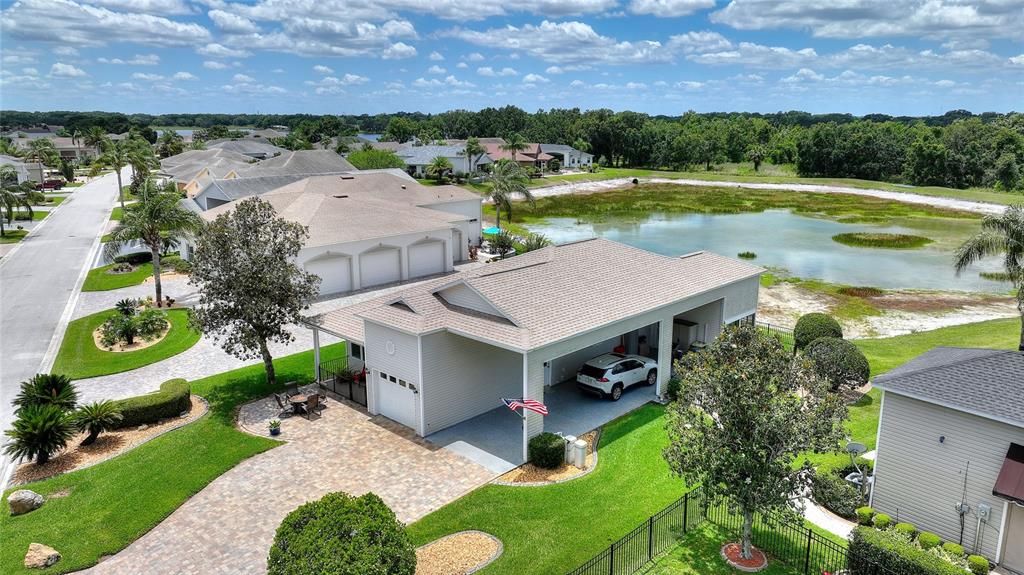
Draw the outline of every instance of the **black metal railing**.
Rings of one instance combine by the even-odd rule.
[[[320,387],[365,407],[367,403],[367,388],[365,380],[359,379],[348,369],[347,358],[338,358],[326,361],[320,363]]]
[[[785,327],[765,322],[757,321],[756,326],[761,332],[776,338],[788,349],[792,349],[795,345],[795,339],[792,329]]]

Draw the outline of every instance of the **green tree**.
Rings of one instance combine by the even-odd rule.
[[[487,193],[490,200],[494,203],[496,212],[496,226],[500,228],[501,222],[501,212],[503,208],[507,213],[510,222],[512,217],[512,201],[517,195],[534,205],[535,200],[528,186],[529,179],[524,169],[514,160],[503,159],[495,163],[491,173],[491,188]]]
[[[416,126],[412,121],[403,117],[398,116],[391,118],[382,137],[382,141],[392,141],[400,143],[404,143],[410,141],[416,132]]]
[[[438,182],[442,182],[446,175],[452,171],[453,167],[452,163],[445,156],[438,156],[433,158],[429,164],[426,167],[425,171],[428,176],[436,178]]]
[[[5,221],[9,226],[13,221],[15,211],[24,208],[31,218],[33,213],[30,189],[32,184],[28,183],[17,184],[17,173],[12,165],[1,165],[0,170],[0,209],[2,213],[0,217],[0,238],[6,234]]]
[[[37,138],[29,142],[23,157],[27,162],[36,162],[48,166],[54,165],[59,161],[60,156],[51,140],[47,138]]]
[[[754,144],[749,147],[746,152],[746,158],[753,163],[755,172],[759,171],[759,168],[763,161],[769,157],[769,150],[766,145],[757,143],[759,144]]]
[[[269,341],[288,343],[295,338],[286,327],[302,320],[300,313],[319,293],[320,277],[302,270],[294,261],[308,236],[308,230],[299,224],[279,218],[271,205],[256,196],[237,203],[232,211],[221,214],[201,231],[193,254],[190,284],[198,286],[199,302],[193,309],[192,323],[204,333],[215,338],[227,352],[241,359],[262,357],[270,386],[276,383],[272,356],[268,348]]]
[[[509,153],[511,157],[511,161],[518,162],[517,157],[520,151],[526,150],[528,146],[522,135],[517,132],[511,134],[505,139],[505,143],[501,145],[501,149]]]
[[[1017,308],[1021,318],[1021,329],[1019,349],[1024,352],[1024,203],[1007,207],[1001,214],[985,216],[982,221],[981,231],[967,240],[957,249],[954,260],[955,271],[959,274],[978,261],[988,256],[1002,256],[1004,270],[1016,290]]]
[[[742,557],[751,558],[753,515],[791,511],[802,493],[810,489],[810,461],[796,465],[799,454],[835,451],[842,440],[846,406],[838,395],[830,392],[828,383],[816,376],[810,362],[798,357],[794,359],[775,338],[762,334],[754,326],[728,327],[703,353],[687,354],[677,365],[675,375],[680,383],[678,400],[669,405],[667,423],[670,443],[664,454],[672,470],[689,485],[700,485],[712,501],[721,500],[742,517]]]
[[[80,445],[89,445],[95,442],[100,433],[114,429],[123,417],[118,403],[110,400],[103,400],[83,405],[72,415],[72,421],[79,431],[88,433],[87,437],[82,441]]]
[[[11,438],[4,452],[16,459],[35,459],[36,464],[41,465],[46,463],[52,455],[63,449],[74,433],[74,426],[68,413],[56,405],[32,405],[21,410],[13,423],[12,429],[5,431],[6,435]]]
[[[95,159],[92,171],[94,175],[103,167],[107,167],[111,168],[115,171],[119,195],[119,202],[122,209],[125,207],[123,186],[122,179],[122,172],[123,168],[129,165],[131,152],[127,144],[127,140],[113,141],[105,139],[98,145],[103,152]]]
[[[528,233],[522,240],[519,245],[520,251],[524,253],[537,250],[552,245],[551,240],[542,234],[538,233]]]
[[[161,260],[163,248],[169,237],[173,243],[179,236],[186,236],[194,234],[201,228],[201,220],[195,213],[179,205],[180,195],[171,183],[160,189],[152,180],[146,179],[141,188],[138,201],[124,208],[123,216],[110,235],[110,239],[104,246],[105,255],[112,260],[127,243],[138,240],[148,247],[152,255],[152,262],[156,304],[159,308],[162,304]]]
[[[19,411],[30,406],[41,405],[54,405],[63,410],[70,410],[74,408],[78,400],[77,392],[69,377],[58,374],[36,374],[31,378],[21,383],[19,392],[12,402]]]
[[[1017,188],[1020,181],[1020,171],[1017,162],[1016,157],[1013,153],[1007,152],[999,156],[995,163],[994,174],[996,180],[1004,190],[1011,191]]]
[[[165,158],[177,155],[183,152],[185,148],[184,139],[176,130],[164,130],[160,136],[157,143],[157,150],[160,157]]]
[[[478,138],[474,137],[469,137],[466,142],[464,152],[468,161],[468,167],[470,175],[476,174],[479,162],[486,153],[485,149],[480,143]]]
[[[92,125],[85,133],[83,137],[83,141],[86,146],[94,148],[98,153],[102,153],[103,147],[108,140],[105,130],[100,125]]]
[[[349,154],[347,160],[356,168],[362,170],[394,168],[406,168],[405,162],[393,151],[381,149],[374,149],[371,147],[368,149],[361,149]]]

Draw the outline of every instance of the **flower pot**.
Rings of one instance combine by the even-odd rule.
[[[271,428],[270,430],[270,434],[271,436],[275,436],[280,435],[281,431],[280,428]]]

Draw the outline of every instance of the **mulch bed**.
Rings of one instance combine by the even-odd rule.
[[[462,531],[436,540],[421,547],[416,550],[416,575],[467,575],[478,571],[492,562],[503,552],[503,546],[498,539],[486,533],[478,531]]]
[[[584,474],[592,469],[596,461],[596,448],[600,432],[594,430],[577,437],[587,442],[587,453],[584,470],[571,465],[565,464],[556,469],[549,469],[541,468],[529,463],[516,468],[499,477],[495,482],[513,484],[521,483],[525,484],[550,483],[565,481]]]
[[[128,428],[102,433],[93,444],[85,446],[79,445],[88,433],[80,433],[70,439],[64,449],[43,465],[27,462],[20,465],[13,474],[12,484],[17,485],[33,482],[93,465],[114,457],[142,444],[157,436],[195,421],[207,412],[207,402],[192,394],[190,411],[186,417],[177,417],[165,419],[141,429],[137,427]]]
[[[766,555],[761,550],[751,547],[752,558],[748,559],[742,558],[742,545],[739,543],[725,543],[721,549],[721,555],[729,565],[741,571],[748,572],[756,572],[766,568],[768,563]]]

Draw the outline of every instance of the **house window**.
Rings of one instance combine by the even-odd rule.
[[[350,343],[350,351],[351,357],[357,359],[362,360],[364,359],[363,354],[363,348],[360,344]]]
[[[388,376],[388,380],[393,383],[397,383],[397,379],[395,376],[391,375],[392,376]]]

